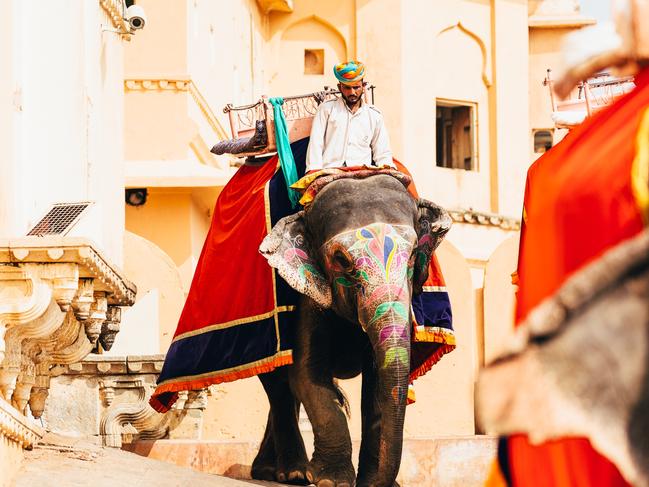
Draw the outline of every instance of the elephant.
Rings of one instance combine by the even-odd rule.
[[[296,484],[313,483],[317,486],[394,486],[400,466],[411,351],[412,296],[422,292],[432,254],[450,228],[450,217],[445,210],[431,202],[411,196],[404,181],[389,174],[377,174],[363,179],[343,178],[334,180],[322,188],[308,208],[280,220],[262,242],[259,250],[287,283],[301,293],[296,311],[293,364],[258,376],[271,404],[263,440],[252,466],[252,478]],[[335,380],[355,377],[362,373],[362,436],[357,477],[351,460],[352,446],[344,410],[345,399]],[[299,403],[304,405],[314,433],[314,454],[309,462],[298,426]]]

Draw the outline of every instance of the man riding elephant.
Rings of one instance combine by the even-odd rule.
[[[334,66],[333,70],[337,80],[341,97],[321,103],[314,117],[307,154],[307,172],[332,167],[369,165],[394,167],[388,134],[381,112],[374,106],[364,101],[365,87],[365,67],[360,61],[351,61]]]
[[[278,154],[261,164],[242,166],[219,195],[211,224],[180,320],[150,403],[158,412],[168,411],[181,391],[258,375],[269,398],[270,408],[265,434],[252,468],[253,478],[325,486],[393,486],[400,466],[405,407],[409,399],[409,385],[455,347],[449,298],[433,252],[450,228],[450,218],[442,208],[417,197],[409,174],[395,169],[381,114],[361,101],[364,67],[354,62],[355,74],[338,65],[334,72],[352,85],[340,83],[343,99],[324,103],[314,121],[313,138],[288,143],[286,132],[277,140]],[[342,407],[344,400],[334,380],[353,377],[363,372],[362,410],[363,437],[357,477],[351,462],[351,441]],[[315,452],[309,462],[297,424],[299,404],[303,403],[313,427]],[[280,100],[274,99],[275,123],[284,118]],[[292,206],[293,190],[302,192],[301,207]],[[284,176],[290,173],[303,176],[295,185]],[[341,142],[353,148],[339,151]],[[309,174],[305,176],[307,159],[311,165]]]

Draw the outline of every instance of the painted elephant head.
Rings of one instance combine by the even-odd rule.
[[[450,218],[442,208],[426,200],[415,200],[400,181],[389,175],[377,175],[362,179],[340,179],[327,184],[317,195],[309,209],[280,220],[261,245],[260,251],[292,287],[309,297],[320,307],[329,309],[364,329],[373,345],[379,385],[378,389],[386,403],[381,420],[381,440],[386,445],[381,450],[380,469],[387,479],[398,471],[410,364],[411,304],[412,293],[420,293],[428,273],[428,265],[432,254],[450,228]]]

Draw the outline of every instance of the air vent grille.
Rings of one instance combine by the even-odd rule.
[[[79,219],[84,210],[90,206],[91,202],[82,202],[78,203],[63,203],[55,204],[43,218],[26,234],[30,236],[34,235],[38,236],[47,235],[65,235]]]

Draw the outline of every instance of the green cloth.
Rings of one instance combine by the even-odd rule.
[[[275,98],[270,98],[269,101],[273,107],[276,145],[281,167],[287,187],[288,194],[292,207],[295,208],[299,200],[299,196],[297,192],[290,188],[298,179],[295,163],[289,140],[286,121],[282,107],[284,103],[284,99],[280,97]]]

